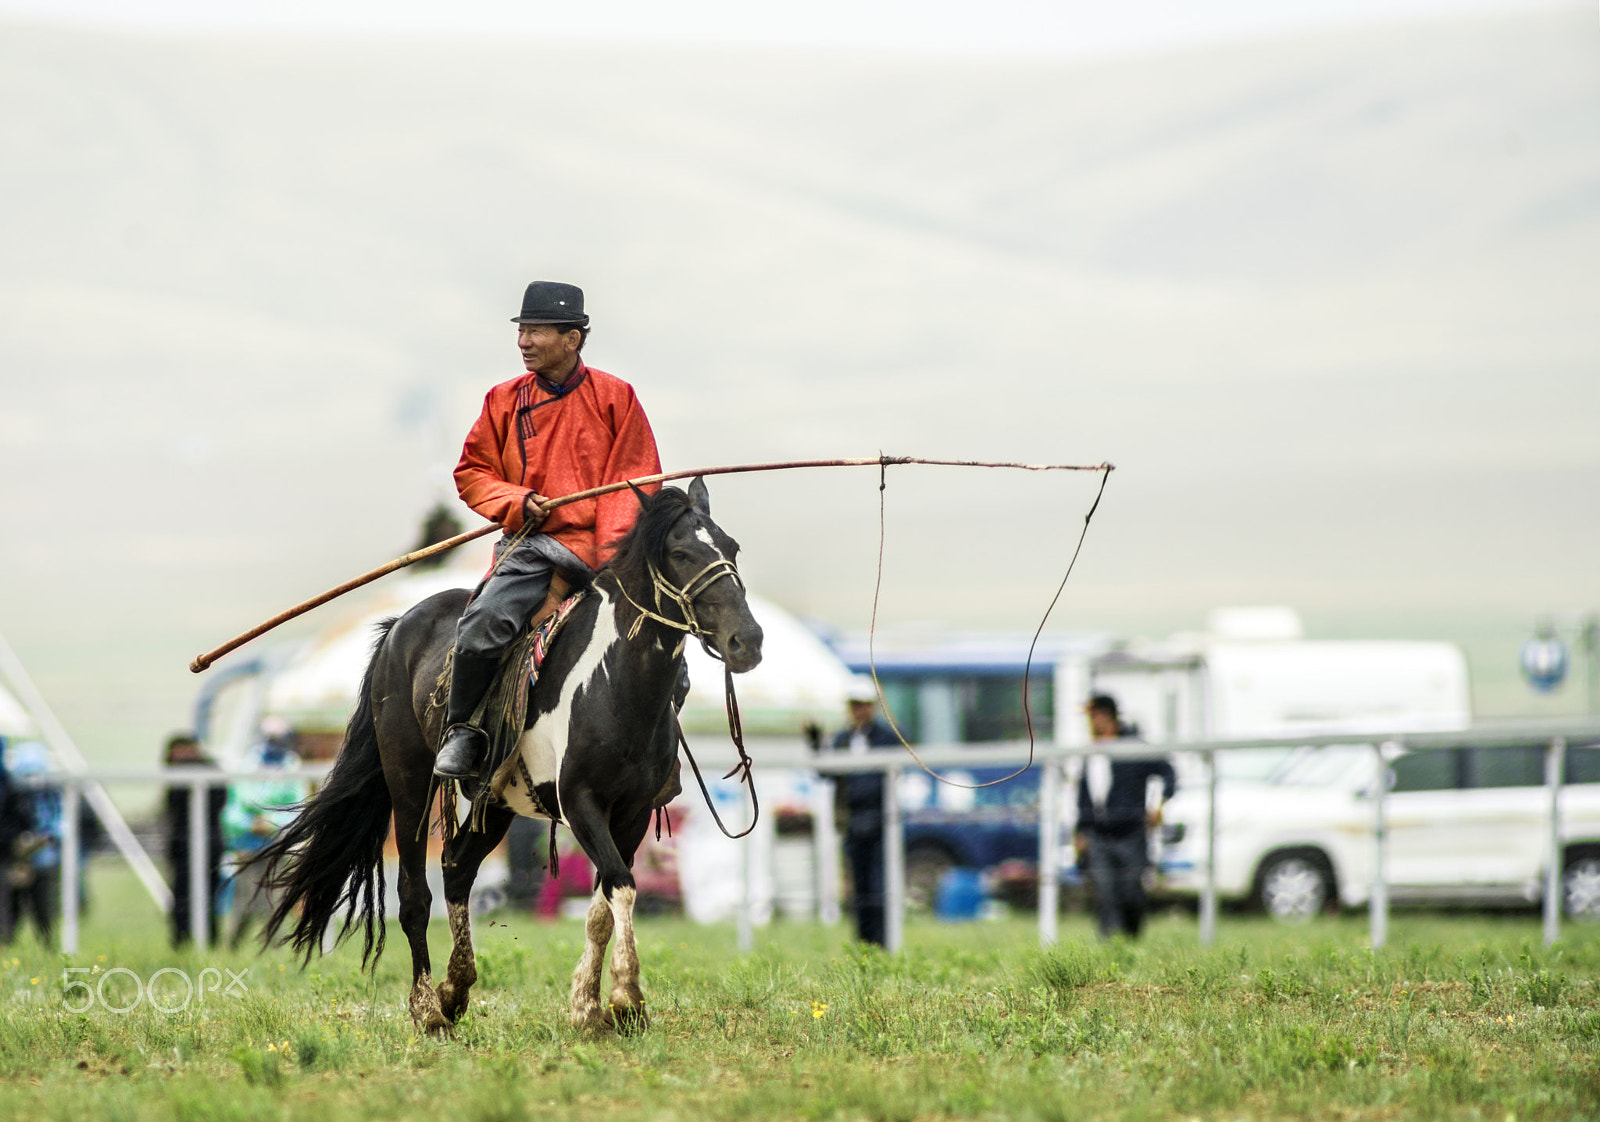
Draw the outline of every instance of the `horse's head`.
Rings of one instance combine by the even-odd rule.
[[[750,611],[744,586],[735,566],[739,545],[711,519],[707,488],[697,477],[686,492],[667,486],[645,501],[637,526],[624,541],[613,564],[633,599],[674,621],[682,619],[684,628],[701,638],[736,672],[749,671],[761,661],[763,633]]]

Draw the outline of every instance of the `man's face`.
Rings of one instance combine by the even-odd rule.
[[[1092,709],[1087,712],[1092,737],[1097,740],[1104,739],[1115,739],[1119,733],[1117,719],[1103,709]]]
[[[857,726],[864,725],[874,717],[876,705],[874,701],[851,701],[849,704],[852,723]]]
[[[562,331],[556,325],[540,324],[518,324],[518,345],[526,370],[556,380],[562,380],[575,366],[582,335],[577,329]]]

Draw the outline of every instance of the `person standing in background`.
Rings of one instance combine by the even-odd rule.
[[[23,917],[31,913],[41,942],[50,944],[60,899],[62,798],[60,788],[36,785],[36,781],[50,771],[50,755],[44,745],[26,740],[10,747],[4,805],[0,809],[1,832],[10,836],[9,860],[4,863],[5,883],[0,888],[9,899],[1,911],[7,924],[0,932],[0,943],[9,943]]]
[[[20,805],[12,796],[14,786],[6,766],[8,739],[0,735],[0,943],[9,942],[13,924],[11,893],[4,874],[9,868],[16,839],[28,828]]]
[[[299,805],[309,794],[304,780],[286,778],[244,781],[230,785],[222,814],[222,825],[233,874],[231,887],[233,899],[229,947],[238,949],[254,919],[270,916],[273,901],[263,882],[259,863],[250,860],[298,813]],[[289,769],[298,767],[300,759],[293,749],[294,732],[280,718],[268,717],[261,725],[262,740],[249,761],[253,769]]]
[[[861,941],[883,947],[886,939],[884,824],[883,804],[885,776],[883,772],[858,772],[839,776],[836,782],[836,808],[844,816],[844,848],[852,873],[857,931]],[[896,734],[877,718],[877,692],[871,680],[860,676],[852,681],[848,691],[850,725],[834,735],[832,749],[857,754],[900,744]]]
[[[1142,929],[1147,901],[1142,877],[1149,862],[1147,831],[1160,825],[1161,807],[1147,808],[1148,781],[1153,777],[1161,779],[1163,804],[1175,794],[1176,776],[1172,765],[1164,759],[1113,759],[1105,753],[1087,755],[1078,786],[1078,826],[1072,840],[1095,891],[1100,938],[1107,939],[1120,932],[1136,938]],[[1108,695],[1096,695],[1085,706],[1093,741],[1099,743],[1131,738],[1131,732],[1121,724],[1116,700]]]
[[[190,808],[192,804],[189,786],[172,785],[165,789],[164,818],[167,835],[166,850],[174,899],[169,919],[171,945],[177,950],[192,940],[191,922],[192,906],[190,861],[191,849]],[[205,911],[208,943],[214,942],[215,926],[223,845],[221,820],[228,793],[225,785],[217,784],[208,786],[206,797],[207,820],[205,825],[207,881],[208,887]],[[204,754],[198,739],[180,732],[169,738],[165,746],[164,763],[167,768],[200,768],[216,770],[215,762]]]

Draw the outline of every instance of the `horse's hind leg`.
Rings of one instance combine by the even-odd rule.
[[[444,1015],[431,978],[431,964],[427,942],[427,928],[431,911],[431,891],[426,881],[427,838],[418,836],[424,814],[414,799],[396,803],[395,824],[399,862],[398,883],[400,924],[407,938],[412,955],[413,981],[408,1000],[408,1008],[418,1032],[439,1036],[448,1034],[449,1023]]]
[[[605,1026],[600,1000],[600,992],[606,947],[612,936],[614,926],[613,911],[602,890],[597,888],[587,913],[585,925],[586,945],[573,975],[571,993],[571,1022],[578,1030],[593,1031]]]
[[[445,979],[437,988],[438,998],[443,1016],[450,1022],[457,1021],[467,1007],[470,990],[477,980],[470,922],[470,892],[483,859],[496,847],[504,836],[514,815],[510,810],[490,809],[485,816],[485,830],[481,833],[463,828],[455,836],[445,856],[444,872],[444,890],[452,938],[452,948]]]

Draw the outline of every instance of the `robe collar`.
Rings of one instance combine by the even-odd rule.
[[[535,374],[535,381],[539,388],[553,397],[560,398],[578,388],[587,377],[588,371],[580,356],[573,371],[563,383],[556,383],[546,379],[543,375]]]

